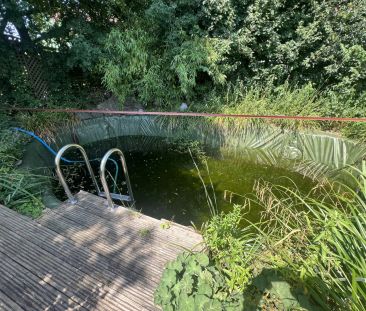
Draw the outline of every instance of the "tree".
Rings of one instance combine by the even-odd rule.
[[[267,84],[280,85],[286,82],[295,87],[310,83],[317,89],[335,92],[356,98],[361,98],[365,92],[366,14],[366,2],[362,0],[345,1],[333,0],[328,1],[286,0],[191,0],[153,0],[144,14],[136,16],[130,27],[118,25],[111,31],[107,44],[108,56],[104,70],[104,81],[109,88],[123,99],[127,95],[136,95],[147,104],[161,101],[166,103],[185,100],[199,101],[214,89],[223,90],[228,82],[235,83],[239,80],[243,85]],[[144,61],[139,60],[139,51],[144,54]],[[136,75],[128,74],[142,66]]]
[[[50,0],[4,0],[0,6],[0,27],[1,33],[0,50],[4,52],[1,57],[8,58],[15,53],[15,50],[37,56],[42,61],[44,68],[52,68],[52,70],[45,70],[45,78],[49,83],[52,95],[59,93],[70,93],[70,88],[79,89],[92,84],[100,84],[101,80],[98,68],[103,52],[103,47],[105,38],[110,29],[116,25],[125,22],[136,12],[144,7],[144,1],[135,1],[128,5],[122,1],[92,0],[70,0],[64,1]],[[7,87],[3,87],[1,99],[8,102],[19,102],[19,88],[12,83],[8,83]],[[1,80],[18,80],[11,76],[13,71],[15,75],[21,75],[22,70],[15,60],[12,64],[12,69],[1,68]],[[9,40],[9,32],[5,29],[12,30],[17,36],[16,40]],[[26,101],[30,101],[29,97],[23,94]],[[7,64],[6,60],[2,64]]]

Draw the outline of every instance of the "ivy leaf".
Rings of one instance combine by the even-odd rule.
[[[178,297],[180,295],[182,287],[181,286],[181,282],[179,282],[175,284],[170,290],[174,293],[175,297]]]
[[[204,295],[199,295],[199,294],[195,296],[194,300],[195,304],[195,309],[193,310],[198,310],[203,311],[205,310],[204,307],[205,304],[210,301],[210,300],[211,299]]]
[[[271,284],[272,285],[271,292],[274,292],[280,299],[284,305],[285,309],[291,309],[300,306],[297,300],[294,296],[291,291],[291,287],[286,281],[282,281],[278,280],[279,281],[272,281]]]
[[[208,302],[204,303],[203,308],[203,310],[208,311],[222,311],[222,304],[216,299],[210,299]],[[238,310],[240,309],[235,309]]]
[[[205,283],[211,285],[213,284],[214,280],[212,275],[209,271],[205,270],[203,271],[199,274],[200,282]]]
[[[190,260],[187,264],[186,268],[186,272],[192,275],[198,275],[202,270],[199,264],[194,260]]]
[[[190,254],[186,252],[182,252],[184,253],[180,253],[177,258],[176,261],[178,261],[182,263],[183,265],[187,262],[190,257]]]
[[[173,298],[169,289],[165,286],[159,286],[154,295],[154,303],[161,306],[165,304],[169,304]]]
[[[187,294],[183,293],[181,293],[177,300],[177,309],[180,310],[195,310],[195,301],[193,296],[188,296]]]

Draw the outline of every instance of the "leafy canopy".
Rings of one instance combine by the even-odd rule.
[[[240,81],[247,85],[253,85],[257,83],[281,85],[287,81],[293,86],[311,84],[318,89],[331,91],[347,98],[359,98],[364,96],[365,83],[366,49],[365,50],[366,3],[360,0],[348,1],[339,1],[249,0],[245,1],[229,0],[212,1],[160,0],[152,0],[147,9],[135,18],[131,26],[121,25],[112,30],[107,40],[109,55],[104,68],[104,80],[107,86],[123,99],[128,95],[136,95],[146,103],[168,104],[178,100],[198,101],[214,89],[222,89],[228,84]],[[354,115],[360,113],[361,102],[354,101],[350,106],[355,106]],[[122,51],[127,45],[129,50]]]

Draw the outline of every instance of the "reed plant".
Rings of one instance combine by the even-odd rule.
[[[43,209],[43,204],[41,198],[41,190],[47,181],[46,177],[37,175],[25,169],[21,168],[22,143],[24,142],[17,134],[9,130],[0,130],[0,204],[16,210],[21,213],[30,216],[34,218],[40,216]]]
[[[24,112],[26,113],[18,113],[15,118],[18,124],[25,129],[33,132],[49,143],[52,143],[60,130],[64,127],[72,128],[74,126],[78,123],[78,118],[74,114],[61,112],[40,112],[30,113]]]
[[[357,170],[358,178],[350,174],[350,179],[354,180],[352,188],[346,184],[325,182],[313,189],[311,195],[305,196],[301,195],[300,191],[279,186],[274,187],[263,183],[257,185],[257,198],[264,208],[261,228],[262,235],[265,239],[265,246],[268,252],[272,254],[272,264],[285,266],[290,272],[289,276],[294,280],[302,283],[312,296],[324,309],[341,310],[363,310],[366,303],[366,173],[366,166],[364,162],[362,170]]]
[[[363,310],[366,303],[366,166],[364,162],[362,170],[354,169],[357,174],[350,174],[349,179],[353,179],[352,188],[346,184],[324,180],[306,195],[294,186],[289,188],[258,181],[255,187],[255,198],[249,198],[244,207],[236,207],[228,214],[215,215],[202,229],[209,252],[223,272],[232,291],[246,292],[264,270],[276,271],[284,276],[291,286],[301,287],[303,292],[323,310]],[[245,214],[253,200],[261,209],[261,221],[255,224],[246,219]]]

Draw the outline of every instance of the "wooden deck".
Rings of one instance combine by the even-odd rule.
[[[163,228],[161,221],[124,208],[113,211],[107,209],[106,200],[85,192],[77,194],[78,204],[73,206],[64,202],[59,208],[46,211],[42,217],[36,221],[32,220],[0,205],[0,310],[157,310],[153,303],[153,293],[166,263],[174,258],[185,248],[193,248],[201,242],[201,236],[189,229],[172,223],[169,229]]]

